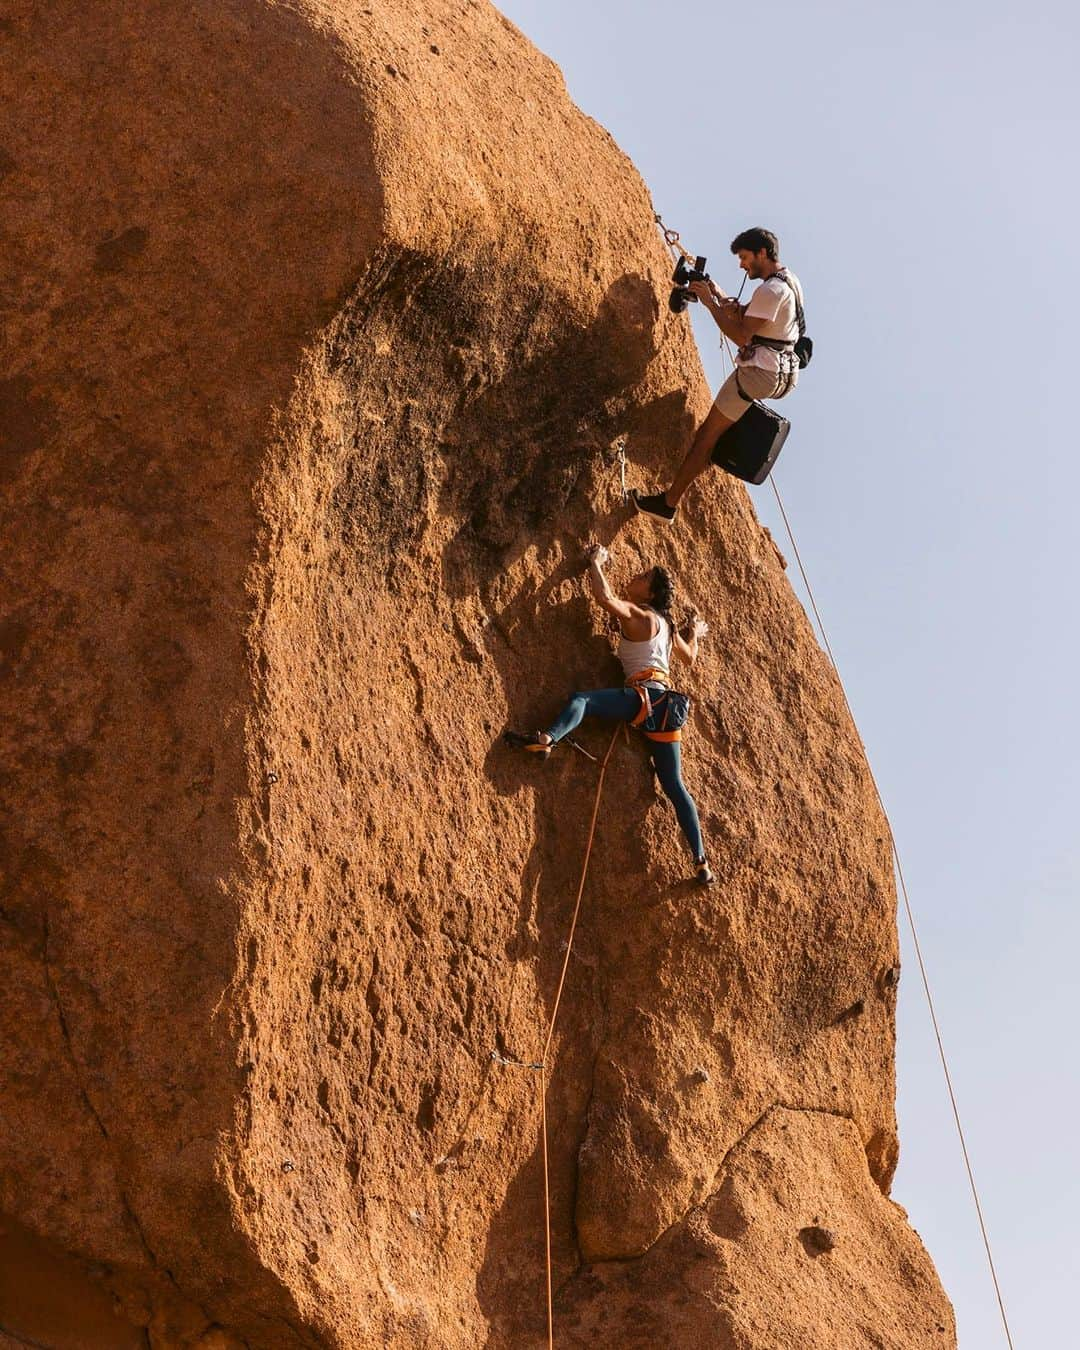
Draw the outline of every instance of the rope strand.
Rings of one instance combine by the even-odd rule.
[[[554,1350],[551,1235],[549,1173],[549,1156],[546,1101],[546,1066],[560,1006],[579,916],[593,845],[606,768],[615,745],[621,723],[617,723],[601,763],[586,848],[563,962],[539,1067],[544,1193],[547,1320],[549,1350]]]
[[[915,951],[966,1170],[1007,1343],[1009,1350],[1013,1350],[1013,1341],[972,1166],[942,1036],[896,840],[886,807],[859,731],[835,657],[774,476],[770,475],[770,481],[824,645],[837,680],[846,709],[864,755],[876,797],[889,831],[893,858]]]
[[[1002,1322],[1009,1350],[1015,1349],[954,1088],[898,848],[889,816],[860,734],[840,671],[774,475],[770,475],[770,482],[826,652],[837,679],[843,702],[863,753],[874,792],[889,831],[892,855],[947,1087],[950,1102]],[[538,1063],[527,1067],[539,1069],[544,1202],[546,1305],[549,1350],[554,1350],[549,1151],[546,1104],[547,1062],[558,1016],[578,922],[593,845],[605,774],[620,729],[617,723],[601,764],[586,847],[568,938],[542,1054]],[[674,231],[667,230],[656,216],[669,248],[690,259]],[[726,335],[722,345],[734,370],[735,362]]]
[[[939,1023],[894,831],[855,718],[799,548],[773,473],[769,479],[823,643],[836,677],[846,710],[864,755],[874,792],[889,831],[893,859],[915,952],[969,1183],[1006,1340],[1010,1350],[1014,1347],[1003,1297],[959,1111]],[[736,365],[726,335],[722,345],[734,370]]]

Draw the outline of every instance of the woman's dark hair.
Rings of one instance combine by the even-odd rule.
[[[777,262],[779,255],[779,241],[776,235],[770,231],[760,227],[753,227],[738,234],[731,243],[730,250],[732,254],[737,254],[741,249],[746,249],[754,253],[764,249],[769,259]]]
[[[662,566],[653,566],[650,587],[650,603],[652,608],[666,619],[669,627],[669,635],[674,636],[676,627],[671,610],[674,600],[675,590],[674,583],[669,573]]]

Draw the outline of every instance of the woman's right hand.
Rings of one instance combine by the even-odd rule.
[[[706,621],[694,615],[691,621],[691,634],[692,638],[698,638],[706,636],[709,631],[709,626]]]

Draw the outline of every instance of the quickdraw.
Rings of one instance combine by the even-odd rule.
[[[653,218],[662,232],[666,243],[670,249],[677,250],[688,263],[693,264],[696,259],[681,245],[679,232],[665,226],[660,214],[656,213]]]

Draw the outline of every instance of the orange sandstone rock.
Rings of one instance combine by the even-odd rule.
[[[0,1249],[52,1273],[48,1309],[25,1280],[0,1281],[0,1328],[16,1345],[193,1347],[528,1346],[544,1334],[537,1076],[492,1058],[535,1060],[555,987],[595,784],[595,767],[565,749],[540,766],[503,751],[501,728],[545,722],[569,690],[612,682],[611,644],[579,576],[582,540],[610,542],[617,576],[650,561],[667,565],[714,629],[689,683],[697,705],[684,753],[719,882],[707,894],[691,886],[683,844],[636,741],[617,744],[548,1078],[558,1324],[566,1344],[935,1347],[955,1344],[951,1312],[924,1251],[887,1194],[897,1154],[893,1100],[894,904],[886,829],[835,681],[741,485],[712,476],[668,530],[632,516],[620,498],[613,446],[625,437],[632,481],[653,485],[683,451],[709,396],[686,324],[665,308],[669,267],[643,183],[605,131],[572,106],[556,68],[480,0],[256,0],[10,3],[0,26],[2,95],[15,112],[0,148],[4,361],[0,376],[0,468],[8,565],[0,633],[4,816],[0,1073]]]

